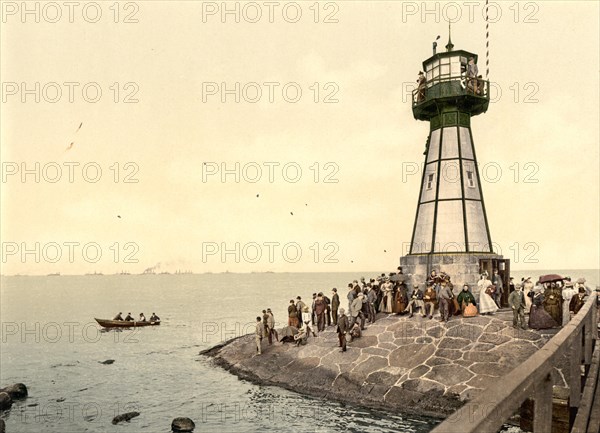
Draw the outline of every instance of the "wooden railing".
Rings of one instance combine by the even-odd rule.
[[[569,323],[532,356],[505,376],[499,379],[497,383],[483,391],[478,397],[467,403],[434,429],[431,433],[497,433],[501,427],[519,408],[526,399],[532,397],[535,401],[534,408],[533,433],[546,433],[551,432],[553,387],[551,372],[561,356],[567,353],[570,359],[570,372],[566,374],[570,392],[570,406],[578,409],[581,399],[581,362],[583,354],[583,364],[589,366],[592,360],[593,340],[598,338],[597,322],[596,291],[592,294],[580,311],[573,317]]]

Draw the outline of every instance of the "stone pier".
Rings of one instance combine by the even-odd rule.
[[[525,331],[512,328],[512,311],[501,310],[494,315],[469,318],[456,317],[445,323],[416,316],[410,319],[405,316],[383,315],[365,330],[362,337],[349,343],[347,352],[341,353],[333,325],[316,337],[309,337],[307,345],[298,347],[290,343],[275,343],[271,346],[263,339],[263,355],[255,356],[254,335],[243,336],[200,353],[213,358],[215,363],[241,378],[263,385],[271,385],[318,397],[370,407],[443,418],[517,366],[545,344],[554,332],[544,334],[530,330]]]

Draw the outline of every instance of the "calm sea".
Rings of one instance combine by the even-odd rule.
[[[261,387],[239,380],[198,355],[199,351],[236,336],[251,332],[256,317],[264,308],[271,307],[279,324],[285,322],[288,301],[298,295],[309,300],[315,291],[329,292],[333,286],[344,292],[348,282],[363,275],[368,278],[380,272],[365,273],[290,273],[171,275],[41,276],[2,277],[0,297],[1,344],[0,361],[0,386],[23,381],[29,388],[29,398],[13,405],[12,410],[2,413],[9,432],[169,432],[171,419],[180,416],[192,418],[197,426],[196,431],[231,432],[298,430],[320,432],[336,431],[409,432],[428,432],[436,424],[435,420],[371,410],[304,396],[273,387]],[[162,319],[161,327],[132,330],[102,332],[93,318],[111,318],[119,311],[137,316],[143,311],[148,318],[155,311]],[[592,288],[600,281],[598,270],[560,271],[575,278],[584,276]],[[112,426],[111,420],[117,414],[136,410],[142,414],[128,423]],[[547,272],[513,272],[517,279],[526,274],[534,277]],[[116,360],[111,366],[99,363],[109,359]]]

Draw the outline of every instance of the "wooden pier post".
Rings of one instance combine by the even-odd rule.
[[[541,381],[535,384],[534,405],[534,432],[550,432],[552,429],[552,399],[553,395],[552,390],[553,384],[551,375],[549,372]]]

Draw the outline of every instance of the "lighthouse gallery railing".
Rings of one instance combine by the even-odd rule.
[[[534,401],[533,433],[546,433],[551,431],[553,386],[551,371],[563,354],[568,353],[570,358],[570,372],[566,374],[570,391],[570,407],[579,407],[581,398],[581,361],[583,353],[583,364],[591,365],[593,340],[598,338],[597,322],[596,291],[592,294],[580,311],[572,319],[568,324],[532,356],[473,400],[467,403],[434,429],[431,433],[496,433],[528,397],[533,397]]]
[[[471,78],[461,75],[460,76],[438,77],[432,79],[416,89],[412,91],[412,96],[413,106],[418,105],[429,100],[429,99],[450,96],[461,96],[466,95],[475,96],[486,99],[490,99],[490,82],[481,78]],[[449,93],[435,91],[442,86],[453,86]]]

